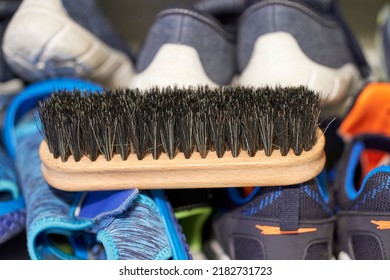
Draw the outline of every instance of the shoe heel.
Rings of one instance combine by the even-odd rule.
[[[301,49],[293,36],[285,32],[276,32],[261,36],[256,40],[252,54],[249,62],[238,80],[241,85],[266,86],[274,86],[278,85],[285,86],[296,86],[305,85],[314,90],[321,92],[322,106],[329,106],[337,104],[343,100],[350,89],[359,79],[359,74],[355,66],[347,64],[340,68],[336,69],[321,65],[311,60]]]

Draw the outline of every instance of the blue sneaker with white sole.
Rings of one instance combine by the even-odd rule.
[[[149,88],[155,86],[194,86],[203,85],[216,86],[229,84],[236,73],[235,48],[235,33],[209,12],[192,7],[179,6],[165,9],[159,12],[150,28],[137,58],[136,73],[131,86],[135,88]]]
[[[352,96],[356,95],[363,83],[370,75],[371,71],[356,40],[343,19],[336,0],[257,0],[245,10],[240,19],[238,30],[237,49],[237,56],[239,75],[237,79],[238,84],[248,86],[273,86],[277,85],[288,86],[299,86],[304,85],[321,93],[323,117],[333,117],[342,115],[349,104]]]
[[[25,80],[31,82],[60,77],[69,77],[80,78],[98,83],[106,87],[128,87],[134,73],[133,62],[126,44],[115,31],[100,9],[96,0],[23,0],[7,27],[2,46],[5,57],[12,70]]]

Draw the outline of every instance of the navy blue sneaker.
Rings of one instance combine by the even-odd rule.
[[[339,128],[339,133],[343,138],[346,144],[344,152],[338,164],[338,170],[336,176],[335,187],[338,216],[337,225],[337,246],[336,250],[340,259],[375,260],[389,259],[390,253],[390,126],[388,125],[390,108],[390,83],[373,83],[366,86],[360,94]]]
[[[158,13],[146,37],[137,59],[136,74],[133,80],[132,87],[145,88],[156,86],[188,86],[207,85],[211,86],[226,85],[230,83],[236,73],[235,44],[235,33],[220,21],[206,9],[202,11],[193,7],[172,7]]]
[[[107,19],[103,14],[95,0],[23,0],[8,26],[4,36],[4,41],[2,46],[6,59],[12,70],[25,80],[30,82],[57,77],[77,77],[93,81],[107,87],[124,87],[129,86],[133,73],[133,63],[126,44],[114,30]]]
[[[259,187],[254,189],[249,196],[243,196],[240,189],[217,190],[215,196],[217,201],[224,201],[224,203],[219,203],[213,219],[213,230],[215,239],[208,243],[208,253],[215,252],[213,258],[228,258],[238,260],[276,260],[280,259],[289,260],[318,260],[331,259],[333,255],[333,232],[335,219],[333,205],[333,199],[326,186],[321,174],[316,178],[304,183],[292,186],[280,187]],[[219,250],[217,244],[221,246]]]
[[[343,156],[339,165],[338,179],[335,186],[337,193],[338,216],[337,225],[337,250],[339,259],[376,260],[382,260],[389,259],[390,249],[390,137],[378,136],[372,136],[360,136],[347,145]],[[372,168],[373,163],[375,167]]]
[[[237,80],[238,84],[243,85],[263,86],[267,85],[298,86],[305,85],[314,90],[321,92],[321,97],[324,116],[341,116],[349,103],[350,97],[357,94],[363,82],[371,73],[370,69],[356,40],[344,21],[338,8],[336,0],[260,0],[246,9],[240,19],[238,31],[237,52],[238,66],[240,74]]]

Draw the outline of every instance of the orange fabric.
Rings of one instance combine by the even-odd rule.
[[[266,226],[256,225],[256,229],[257,227],[261,232],[262,235],[278,235],[297,234],[313,232],[317,231],[317,228],[300,228],[295,231],[282,231],[281,232],[280,227],[270,226]]]
[[[254,188],[255,187],[244,187],[243,186],[242,191],[245,197],[249,196],[252,192]]]
[[[363,151],[360,158],[362,171],[362,178],[365,178],[368,173],[373,169],[377,167],[380,164],[384,157],[387,157],[389,154],[385,152],[377,150],[368,149],[364,151]]]
[[[344,120],[339,129],[340,136],[347,140],[352,138],[357,135],[364,134],[382,134],[390,137],[390,83],[371,83],[360,93],[352,109]]]
[[[390,228],[390,221],[376,220],[371,220],[371,223],[377,225],[377,229],[380,230],[389,230]]]

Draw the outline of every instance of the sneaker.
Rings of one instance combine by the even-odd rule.
[[[152,260],[187,259],[191,258],[185,238],[181,232],[170,205],[162,191],[140,192],[136,189],[132,188],[122,191],[68,192],[57,190],[48,185],[41,174],[41,163],[38,151],[43,138],[33,117],[37,102],[50,95],[54,89],[100,91],[101,87],[94,84],[78,80],[58,79],[31,84],[13,100],[7,111],[3,134],[7,150],[14,160],[19,177],[26,203],[27,217],[26,225],[27,233],[27,246],[29,254],[32,259],[121,259]]]
[[[268,85],[296,86],[305,85],[314,90],[321,92],[323,115],[335,117],[341,115],[348,104],[349,97],[356,94],[362,83],[371,73],[370,69],[356,40],[342,18],[336,1],[322,0],[260,0],[248,8],[241,17],[238,30],[237,49],[237,55],[239,75],[236,82],[241,85],[263,86]]]
[[[124,87],[128,86],[133,75],[133,64],[127,46],[114,31],[94,0],[24,0],[11,20],[6,30],[2,47],[6,60],[13,71],[25,80],[31,82],[56,77],[78,77],[94,81],[108,87]]]
[[[378,260],[389,259],[390,251],[390,132],[390,126],[388,125],[390,108],[390,83],[373,83],[368,85],[359,95],[351,110],[346,117],[340,127],[339,132],[347,144],[339,165],[335,186],[338,213],[337,228],[337,250],[339,259]]]
[[[381,76],[384,80],[390,81],[390,3],[383,6],[378,15],[377,24],[377,36],[376,34],[377,41],[377,45],[380,56]]]
[[[336,182],[338,212],[337,229],[337,250],[339,259],[378,260],[389,259],[390,247],[390,151],[390,138],[381,136],[373,136],[369,137],[360,137],[351,142],[346,148],[344,155],[340,162],[340,169],[338,173],[339,178]]]
[[[156,86],[190,86],[205,85],[216,86],[229,84],[236,72],[235,53],[235,35],[210,13],[193,8],[176,7],[163,10],[156,17],[149,31],[137,58],[136,73],[131,87],[146,88]]]
[[[0,118],[1,122],[0,129],[2,128],[3,115],[10,101],[16,93],[22,90],[23,86],[23,82],[19,78],[14,75],[7,64],[4,59],[3,53],[0,50]],[[20,1],[0,1],[0,45],[2,44],[4,32],[12,16],[17,9]]]
[[[276,260],[280,259],[289,260],[318,260],[331,259],[333,255],[333,240],[334,220],[333,199],[327,188],[321,175],[307,182],[292,186],[280,187],[259,187],[254,189],[249,196],[244,196],[241,189],[217,190],[215,194],[219,201],[225,201],[219,203],[213,218],[213,229],[215,240],[209,242],[208,252],[213,251],[215,256],[221,259],[248,260]]]

